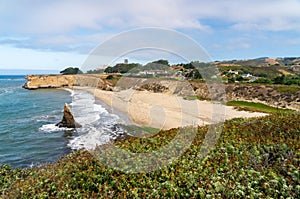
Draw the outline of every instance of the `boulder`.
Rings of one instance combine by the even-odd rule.
[[[80,128],[81,126],[80,124],[75,121],[74,117],[70,108],[66,103],[64,106],[64,112],[63,116],[62,121],[55,125],[57,126],[61,128],[61,127],[72,128]]]

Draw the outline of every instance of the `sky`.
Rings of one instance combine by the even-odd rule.
[[[70,66],[81,66],[95,48],[119,34],[140,28],[151,27],[166,29],[185,35],[200,45],[209,55],[213,61],[220,60],[245,59],[264,57],[291,57],[300,56],[300,0],[159,0],[50,0],[22,0],[0,0],[0,70],[49,70],[58,71]],[[119,59],[128,58],[130,62],[141,61],[140,57],[157,54],[149,59],[162,58],[169,58],[165,53],[148,53],[142,52],[125,55]],[[135,42],[134,37],[124,42]],[[149,36],[145,33],[145,37]]]

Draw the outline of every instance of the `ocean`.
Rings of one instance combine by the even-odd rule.
[[[78,90],[74,91],[69,89],[50,89],[28,90],[21,88],[25,81],[25,76],[0,76],[0,164],[8,164],[15,168],[25,168],[58,161],[60,157],[78,149],[92,149],[97,145],[101,145],[124,135],[125,131],[120,124],[125,124],[125,119],[117,115],[100,101],[94,98],[94,96],[84,91]],[[58,128],[55,124],[62,120],[63,112],[63,107],[65,103],[69,104],[73,112],[76,121],[83,126],[75,130],[74,129]]]

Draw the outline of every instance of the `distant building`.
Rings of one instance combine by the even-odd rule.
[[[161,76],[169,76],[169,72],[165,70],[143,70],[145,71],[141,71],[137,74],[140,75],[146,75]]]
[[[230,69],[228,72],[228,73],[236,75],[240,74],[237,72],[239,71],[234,71]]]
[[[248,73],[246,74],[245,74],[240,75],[244,78],[250,78],[254,76]]]
[[[128,64],[128,59],[124,59],[124,64]]]

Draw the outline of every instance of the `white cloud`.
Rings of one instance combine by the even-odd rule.
[[[215,19],[227,21],[235,24],[234,27],[239,28],[255,24],[257,28],[264,30],[278,31],[283,30],[300,30],[300,1],[296,0],[253,0],[249,1],[237,0],[217,0],[213,1],[203,0],[154,0],[150,1],[132,0],[117,0],[113,1],[103,0],[89,0],[85,1],[75,0],[68,0],[38,1],[34,0],[17,2],[13,1],[1,2],[0,25],[1,29],[16,30],[20,33],[63,33],[77,30],[81,28],[99,31],[107,29],[107,27],[123,29],[144,26],[154,26],[170,28],[190,28],[204,30],[209,30],[210,27],[201,23],[207,19]]]
[[[73,0],[73,1],[64,0],[60,1],[53,1],[42,4],[35,1],[26,1],[31,3],[16,3],[12,1],[2,6],[11,12],[5,12],[0,15],[3,22],[3,28],[7,28],[11,30],[16,30],[22,33],[63,33],[81,28],[96,30],[102,30],[103,27],[109,27],[125,29],[141,26],[155,26],[171,28],[187,28],[206,29],[207,27],[202,25],[193,14],[189,12],[190,5],[182,5],[183,2],[175,1],[143,1],[127,0],[109,1],[105,0],[99,1],[92,0],[84,1]],[[9,18],[14,19],[14,23],[9,23],[5,22],[5,18]]]
[[[84,0],[53,0],[49,1],[31,0],[22,1],[12,0],[8,1],[0,0],[0,47],[13,46],[18,48],[55,51],[59,52],[74,52],[87,53],[99,44],[119,32],[139,27],[159,27],[175,29],[195,35],[197,41],[205,41],[207,45],[217,45],[222,46],[227,45],[227,49],[231,49],[230,53],[236,52],[240,49],[252,49],[257,44],[253,43],[255,38],[237,41],[233,41],[229,38],[242,37],[244,33],[250,33],[258,37],[262,31],[265,35],[275,33],[282,34],[280,38],[293,41],[293,38],[286,38],[285,32],[293,32],[295,36],[300,31],[300,0],[294,0],[173,0]],[[266,39],[259,41],[271,42]]]

